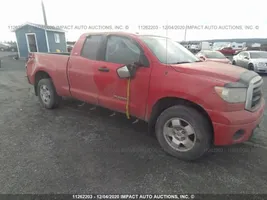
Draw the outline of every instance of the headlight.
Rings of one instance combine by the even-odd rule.
[[[261,62],[260,62],[256,64],[258,65],[256,66],[261,67],[265,67],[265,63]]]
[[[224,100],[229,103],[242,103],[246,101],[246,97],[247,89],[245,88],[230,88],[220,87],[216,86],[215,89],[216,93]]]

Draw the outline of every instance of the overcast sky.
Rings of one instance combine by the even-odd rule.
[[[165,35],[179,41],[184,40],[184,34],[183,25],[194,25],[198,26],[199,30],[187,30],[186,40],[212,39],[219,38],[254,38],[258,37],[267,38],[267,14],[265,5],[265,1],[256,0],[252,1],[243,1],[225,0],[221,1],[209,0],[139,0],[132,1],[120,0],[43,0],[45,5],[48,25],[70,25],[74,26],[105,25],[121,25],[129,27],[128,31],[150,34]],[[0,18],[0,40],[15,40],[15,34],[10,32],[11,26],[19,25],[28,22],[43,24],[43,19],[41,7],[41,0],[3,0],[1,7]],[[84,27],[84,30],[79,30],[69,29],[66,35],[68,40],[76,40],[81,33],[94,31]],[[242,26],[244,30],[223,30],[218,27],[223,25],[231,25]],[[161,27],[166,24],[179,26],[180,30],[165,30]],[[142,25],[153,26],[159,30],[142,30],[138,27]],[[245,26],[251,26],[253,30],[246,30]],[[216,30],[208,30],[206,25],[209,25],[210,29],[218,29]]]

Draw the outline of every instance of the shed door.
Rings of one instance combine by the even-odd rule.
[[[38,52],[38,50],[36,40],[36,35],[34,34],[27,34],[26,37],[27,35],[26,39],[27,37],[28,51],[31,52]]]

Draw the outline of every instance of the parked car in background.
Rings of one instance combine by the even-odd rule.
[[[8,50],[10,46],[8,44],[4,43],[0,43],[0,51],[8,51]]]
[[[211,61],[223,63],[229,64],[233,64],[232,63],[225,55],[218,51],[208,50],[203,50],[199,52],[195,55],[199,58],[204,61]]]
[[[17,48],[16,44],[10,44],[9,49],[9,51],[13,52],[17,52],[18,51]]]
[[[234,49],[231,47],[221,47],[221,48],[216,51],[218,51],[225,55],[235,55],[237,51],[238,53],[238,50]]]
[[[235,65],[249,69],[259,73],[267,73],[267,51],[243,51],[233,57],[233,59],[232,64]]]
[[[249,47],[244,47],[243,49],[236,52],[236,54],[237,54],[243,51],[253,51],[251,50],[256,51],[254,50],[259,51],[265,51],[264,47],[255,47],[247,46]]]
[[[0,51],[10,51],[14,52],[17,51],[17,47],[15,45],[4,43],[0,43]]]
[[[71,53],[30,53],[26,68],[29,83],[32,84],[42,106],[48,109],[52,109],[58,106],[62,96],[69,96],[88,103],[107,108],[116,112],[126,113],[128,120],[130,116],[147,122],[150,132],[155,133],[161,147],[169,154],[185,160],[194,160],[204,155],[212,145],[228,145],[247,141],[252,135],[255,129],[261,121],[264,112],[265,102],[262,94],[257,92],[262,88],[263,80],[258,74],[240,67],[213,62],[203,62],[181,45],[173,40],[164,37],[125,33],[84,33],[75,44]]]
[[[200,47],[201,49],[200,44],[192,44],[189,46],[189,50],[193,53],[198,53],[196,52],[200,51]]]

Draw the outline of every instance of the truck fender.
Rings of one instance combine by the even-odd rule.
[[[151,111],[150,113],[147,113],[146,118],[148,122],[148,132],[153,134],[155,132],[154,130],[156,121],[159,115],[166,109],[172,106],[177,105],[182,105],[180,104],[187,106],[192,107],[199,111],[203,116],[207,118],[213,130],[213,127],[211,119],[211,118],[208,113],[202,105],[198,103],[184,98],[176,97],[164,97],[159,99],[158,99],[154,105],[152,106]]]
[[[37,87],[38,83],[41,79],[48,78],[50,78],[53,82],[53,79],[51,75],[51,73],[50,73],[43,69],[44,70],[40,69],[37,69],[39,70],[35,72],[34,75],[34,90],[36,97],[37,95]]]

